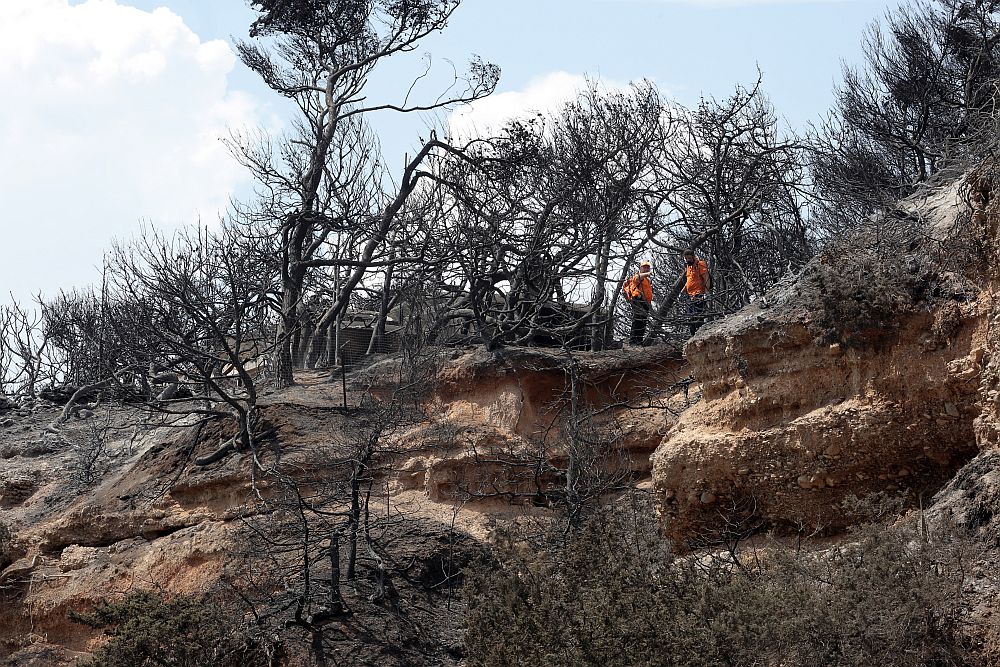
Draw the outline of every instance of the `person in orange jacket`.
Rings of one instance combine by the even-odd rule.
[[[686,273],[685,290],[689,298],[688,311],[690,333],[692,337],[704,323],[708,300],[708,296],[712,287],[711,277],[706,262],[698,258],[691,248],[685,250],[683,254],[686,266]]]
[[[652,307],[653,294],[651,279],[652,269],[650,261],[645,260],[640,263],[639,272],[628,279],[622,287],[631,309],[632,318],[629,341],[630,345],[641,345],[645,334],[648,320]]]

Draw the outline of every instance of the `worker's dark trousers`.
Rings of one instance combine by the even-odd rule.
[[[641,345],[646,333],[646,329],[650,311],[650,306],[642,297],[637,297],[630,301],[632,319],[629,342],[633,345]]]
[[[704,323],[707,306],[707,296],[702,294],[700,295],[692,295],[689,300],[687,312],[688,316],[690,333],[693,336]]]

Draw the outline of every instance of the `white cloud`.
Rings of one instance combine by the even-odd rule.
[[[229,45],[219,40],[204,42],[177,15],[164,7],[148,12],[117,4],[116,0],[91,0],[71,6],[67,0],[1,0],[0,5],[0,139],[0,229],[0,292],[54,287],[89,281],[112,237],[129,236],[143,219],[158,225],[194,222],[199,216],[210,221],[226,208],[230,194],[248,177],[219,141],[230,129],[259,124],[261,113],[253,97],[228,88],[228,77],[238,60]]]
[[[501,128],[507,121],[536,113],[548,113],[556,110],[566,102],[575,98],[580,91],[588,85],[588,78],[583,75],[557,71],[532,79],[522,90],[497,93],[457,109],[449,118],[449,128],[454,138],[469,138],[486,134]],[[598,87],[604,90],[626,90],[628,84],[599,80]]]

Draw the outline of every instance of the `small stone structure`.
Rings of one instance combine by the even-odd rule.
[[[342,362],[348,366],[356,363],[367,354],[378,318],[378,313],[369,311],[358,311],[346,314],[340,332],[340,354]],[[385,325],[385,332],[381,340],[377,340],[372,351],[376,353],[390,353],[397,352],[400,348],[401,326],[391,318],[387,318]]]

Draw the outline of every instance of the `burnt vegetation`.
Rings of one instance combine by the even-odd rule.
[[[0,413],[46,396],[63,406],[39,447],[75,448],[80,486],[94,485],[109,465],[105,446],[114,433],[165,426],[196,429],[183,465],[206,468],[231,458],[247,464],[252,495],[240,514],[240,539],[217,592],[226,601],[135,593],[74,618],[109,635],[89,664],[273,664],[290,656],[328,665],[350,660],[397,664],[544,665],[971,664],[980,658],[960,622],[967,546],[957,534],[915,535],[906,528],[866,527],[846,546],[805,551],[772,545],[762,552],[745,541],[704,557],[672,555],[653,529],[657,522],[632,494],[636,476],[603,416],[610,406],[659,408],[650,394],[590,402],[578,357],[612,348],[628,333],[629,317],[621,289],[641,258],[656,265],[655,306],[644,344],[681,347],[689,336],[681,252],[691,247],[711,266],[713,289],[707,317],[721,318],[762,300],[770,288],[798,275],[816,314],[810,325],[819,343],[876,343],[897,316],[933,299],[959,302],[971,295],[985,255],[973,236],[959,237],[947,251],[896,203],[975,167],[988,181],[998,136],[996,97],[1000,71],[1000,1],[942,0],[903,4],[865,36],[865,63],[845,70],[830,115],[804,134],[785,127],[759,79],[686,109],[645,80],[615,91],[594,80],[558,110],[511,121],[486,136],[461,136],[434,126],[402,165],[390,166],[369,123],[372,114],[447,111],[492,94],[501,69],[472,55],[467,67],[437,80],[425,72],[399,85],[396,97],[375,100],[367,83],[393,57],[407,54],[446,28],[460,0],[253,0],[258,18],[238,46],[239,58],[294,109],[293,129],[283,136],[233,133],[226,145],[254,179],[256,192],[216,225],[166,235],[153,231],[108,251],[100,287],[0,307]],[[422,410],[443,349],[476,346],[502,357],[504,348],[547,347],[559,358],[558,426],[532,457],[499,450],[481,453],[524,488],[460,488],[466,499],[525,500],[550,511],[547,520],[517,524],[474,566],[473,540],[456,529],[433,531],[391,505],[390,471],[401,454],[385,444],[426,417]],[[295,386],[308,371],[343,383],[339,439],[320,451],[284,451],[266,409],[267,397]],[[347,390],[347,370],[391,351],[393,381]],[[0,524],[0,566],[12,560],[14,535]],[[128,420],[101,410],[112,403],[130,407]],[[678,376],[667,383],[685,391],[690,381]],[[90,419],[88,430],[66,427]]]
[[[505,535],[487,560],[474,567],[466,588],[470,609],[466,622],[467,663],[479,667],[510,665],[757,665],[780,664],[867,665],[882,662],[901,665],[941,665],[982,664],[977,641],[962,631],[962,594],[974,550],[963,536],[947,532],[923,537],[912,525],[891,527],[872,523],[857,529],[849,544],[821,549],[761,540],[734,543],[732,548],[685,556],[674,555],[656,532],[651,506],[637,496],[615,508],[605,510],[572,533],[554,532],[543,536]]]

